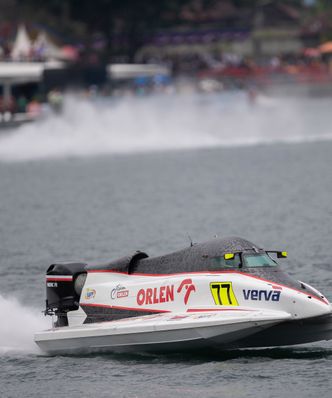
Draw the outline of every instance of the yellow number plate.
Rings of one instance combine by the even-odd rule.
[[[210,285],[210,289],[216,305],[234,306],[238,306],[239,305],[235,296],[232,286],[232,282],[211,282]]]

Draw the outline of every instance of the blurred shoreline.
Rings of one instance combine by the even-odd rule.
[[[331,96],[332,91],[332,5],[327,2],[311,1],[263,1],[257,0],[250,2],[226,0],[203,1],[199,0],[149,2],[121,1],[107,1],[97,5],[85,0],[78,3],[71,0],[42,2],[42,7],[39,0],[3,0],[0,5],[0,128],[11,129],[39,119],[45,107],[60,115],[65,93],[75,91],[86,97],[148,96],[152,94],[195,93],[219,93],[245,90],[250,104],[255,105],[259,96],[276,97]],[[98,11],[98,19],[92,17]]]

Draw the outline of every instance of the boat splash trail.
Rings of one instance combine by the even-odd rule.
[[[186,95],[175,94],[162,96],[138,97],[126,97],[118,99],[97,99],[93,101],[70,95],[65,98],[64,113],[58,116],[49,114],[36,123],[21,126],[14,131],[0,134],[0,161],[15,162],[19,161],[131,153],[218,147],[228,147],[280,143],[293,143],[332,140],[332,130],[329,123],[332,98],[282,98],[259,97],[255,105],[250,105],[244,92],[209,95],[195,94]]]
[[[0,326],[0,355],[4,355],[14,353],[21,352],[38,354],[40,351],[33,340],[33,336],[36,331],[50,327],[49,319],[45,319],[44,315],[40,312],[24,306],[16,298],[5,298],[0,294],[0,311],[2,319]]]

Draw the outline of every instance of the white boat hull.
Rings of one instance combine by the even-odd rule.
[[[289,319],[290,315],[281,311],[232,311],[227,313],[216,312],[184,314],[159,314],[115,321],[56,328],[35,334],[35,341],[42,350],[49,353],[97,352],[155,352],[205,348],[206,347],[221,347],[232,343]]]

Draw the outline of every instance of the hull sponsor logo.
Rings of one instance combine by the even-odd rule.
[[[264,301],[279,301],[280,299],[281,292],[280,291],[272,290],[269,291],[265,290],[259,290],[243,289],[243,295],[245,300]]]
[[[191,293],[195,292],[196,288],[191,279],[186,279],[181,282],[179,286],[175,291],[175,285],[169,285],[158,287],[152,288],[140,289],[137,294],[137,305],[146,305],[164,303],[169,302],[173,302],[175,297],[175,293],[182,295],[184,293],[183,299],[186,306],[188,302]]]
[[[185,293],[184,298],[184,304],[187,305],[190,295],[192,292],[196,292],[196,290],[195,286],[192,281],[193,280],[189,278],[184,280],[183,280],[177,290],[177,293],[181,293],[181,292],[184,288]]]
[[[168,321],[181,320],[182,320],[188,317],[187,315],[176,315],[168,319]]]
[[[129,290],[127,289],[123,286],[119,284],[115,288],[111,290],[111,295],[110,293],[111,299],[121,298],[124,298],[129,296]]]
[[[210,285],[210,290],[216,305],[231,306],[237,306],[239,305],[232,287],[232,282],[211,282]]]
[[[96,291],[95,289],[87,288],[85,291],[84,297],[86,300],[93,299],[96,295]]]
[[[166,286],[162,286],[157,288],[156,287],[154,288],[140,289],[137,294],[137,303],[138,305],[159,304],[157,303],[173,302],[174,300],[174,285],[170,285]]]

